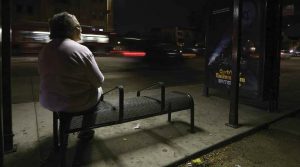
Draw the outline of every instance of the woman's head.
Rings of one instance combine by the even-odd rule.
[[[81,40],[81,28],[80,24],[74,15],[72,15],[66,12],[62,12],[62,13],[55,14],[50,20],[49,18],[50,37],[50,39],[59,38],[69,38],[73,40],[77,41]]]

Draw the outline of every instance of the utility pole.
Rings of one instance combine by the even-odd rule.
[[[0,63],[0,79],[1,77],[0,84],[0,166],[3,166],[4,157],[4,153],[3,138],[3,116],[2,111],[3,113],[2,104],[2,97],[3,99],[2,92],[2,64]],[[1,63],[2,61],[2,43],[2,28],[0,31],[0,41],[1,45],[0,52],[0,61]],[[1,0],[0,5],[1,16],[0,21],[0,27],[2,27],[2,17],[4,16],[3,13],[3,3]]]
[[[239,77],[240,71],[240,67],[241,47],[241,35],[242,5],[242,1],[244,0],[234,0],[233,9],[233,25],[232,46],[232,63],[231,90],[230,97],[231,101],[230,102],[229,123],[225,124],[227,125],[234,128],[238,128],[238,114],[239,94],[239,85],[240,75]]]
[[[13,144],[12,120],[12,115],[11,94],[11,1],[9,0],[5,0],[7,1],[2,1],[2,16],[2,57],[2,87],[1,87],[3,95],[2,101],[3,113],[3,119],[4,145],[4,151],[6,152],[10,152],[14,151]]]
[[[112,31],[113,29],[113,13],[112,9],[113,9],[112,7],[113,3],[112,5],[112,0],[106,0],[106,7],[107,5],[106,9],[106,13],[105,11],[106,17],[106,31]]]

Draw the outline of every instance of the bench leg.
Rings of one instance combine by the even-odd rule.
[[[190,110],[190,123],[191,129],[191,133],[194,133],[194,128],[195,130],[194,125],[194,106],[193,104]]]
[[[167,109],[168,111],[168,122],[171,122],[171,115],[172,113],[171,108],[171,104],[169,104]]]
[[[57,151],[59,150],[58,135],[58,117],[57,113],[53,112],[53,138],[54,150]]]
[[[209,95],[209,89],[206,85],[205,87],[204,85],[202,95],[206,97],[210,96]]]
[[[68,133],[66,133],[66,131],[70,125],[70,120],[67,118],[62,119],[61,117],[60,122],[60,127],[59,131],[60,143],[60,167],[65,167],[66,165],[66,154],[68,142]]]
[[[62,139],[60,153],[61,156],[59,157],[61,158],[60,161],[60,167],[65,167],[66,165],[66,154],[68,142],[68,134],[64,134],[62,138],[61,136]]]

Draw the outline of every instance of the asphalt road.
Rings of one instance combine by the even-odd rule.
[[[96,57],[96,61],[106,77],[103,89],[109,89],[117,85],[122,85],[125,87],[125,91],[134,91],[142,87],[144,87],[155,82],[161,81],[165,82],[167,86],[178,85],[185,85],[204,82],[204,57],[199,57],[192,59],[187,59],[181,63],[160,64],[155,62],[153,63],[148,63],[140,59],[119,57]],[[12,91],[13,103],[25,102],[32,101],[32,94],[34,94],[34,99],[38,101],[38,93],[39,77],[37,67],[37,56],[27,57],[12,57]],[[280,82],[291,82],[291,84],[299,85],[297,76],[300,72],[300,57],[293,57],[290,59],[281,60],[281,71]],[[289,91],[280,91],[280,96],[283,98],[290,96],[292,91],[294,93],[300,92],[289,84],[280,84],[286,88],[284,89]],[[296,103],[292,100],[289,106],[293,107]],[[27,85],[32,83],[34,83],[33,89]],[[28,91],[32,89],[32,92]]]
[[[185,85],[197,83],[203,83],[203,58],[199,57],[191,59],[187,59],[182,62],[173,62],[162,64],[155,62],[149,63],[137,58],[113,57],[95,57],[98,65],[105,77],[105,81],[102,89],[107,90],[116,86],[117,85],[123,85],[126,92],[127,91],[136,91],[136,90],[152,84],[159,81],[164,82],[167,86],[178,85]],[[32,56],[30,57],[16,57],[12,58],[12,99],[13,103],[17,103],[33,101],[33,100],[38,101],[39,76],[37,66],[37,56]]]
[[[203,71],[203,57],[198,57],[190,59],[186,59],[182,62],[174,62],[166,63],[162,64],[158,62],[149,62],[143,61],[145,60],[141,58],[119,57],[100,57],[95,57],[96,61],[103,73],[120,72],[129,71],[133,72],[147,70],[153,71],[162,70],[201,70]],[[28,56],[20,56],[11,58],[12,62],[12,77],[25,76],[38,76],[37,65],[37,55],[30,55]]]

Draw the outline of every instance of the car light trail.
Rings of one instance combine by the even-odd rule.
[[[126,57],[143,57],[147,54],[145,52],[141,51],[111,51],[111,53],[119,54]]]

